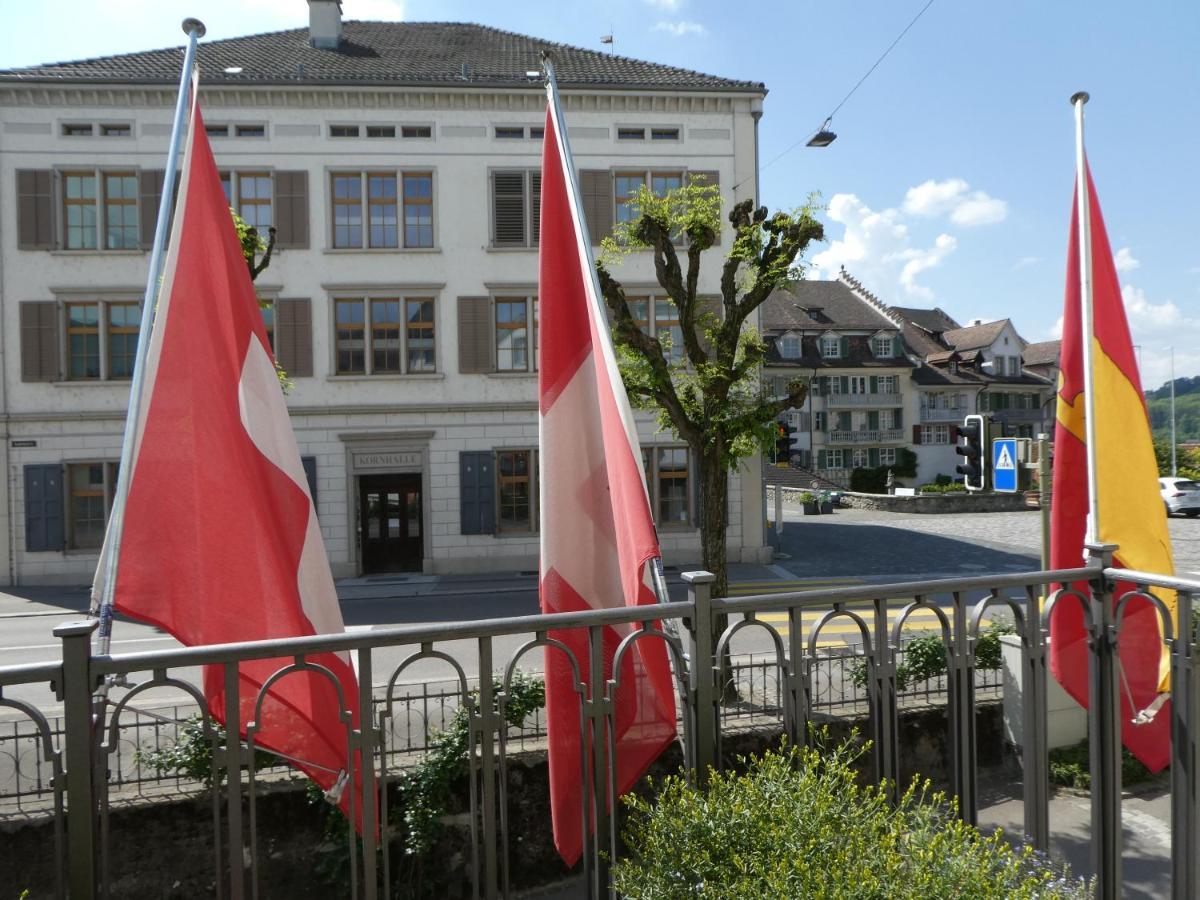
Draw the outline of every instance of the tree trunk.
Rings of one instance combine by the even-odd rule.
[[[697,454],[700,484],[700,512],[702,567],[716,576],[712,587],[712,598],[722,598],[728,596],[727,550],[728,510],[728,472],[722,463],[727,449],[718,439],[715,446],[705,446]],[[730,649],[726,646],[721,661],[725,674],[719,686],[721,700],[727,705],[735,703],[740,699],[733,673]],[[718,615],[713,618],[714,630],[710,655],[715,651],[716,644],[728,625],[728,615]]]

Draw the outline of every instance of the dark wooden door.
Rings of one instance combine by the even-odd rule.
[[[422,567],[422,514],[421,477],[418,473],[359,476],[360,531],[362,546],[362,563],[364,573],[420,571]]]

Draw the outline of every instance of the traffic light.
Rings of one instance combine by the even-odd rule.
[[[793,431],[792,427],[787,423],[781,421],[776,422],[777,430],[775,453],[776,463],[786,465],[789,461],[792,449]]]
[[[964,457],[964,461],[956,467],[956,472],[965,476],[964,484],[968,491],[983,491],[986,486],[986,471],[987,461],[985,453],[986,419],[980,415],[968,415],[959,429],[959,443],[955,450],[956,454]]]

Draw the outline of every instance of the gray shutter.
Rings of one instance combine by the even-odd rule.
[[[63,466],[59,464],[26,465],[24,469],[25,491],[25,534],[27,551],[61,551],[65,547]]]
[[[274,342],[276,359],[287,374],[293,377],[309,377],[313,376],[312,329],[311,302],[309,298],[281,298],[274,301],[275,313]]]
[[[898,408],[894,410],[893,419],[893,429],[899,429],[903,427],[903,410]]]
[[[608,170],[580,170],[579,175],[581,192],[585,218],[592,245],[598,245],[604,237],[611,235],[614,224],[614,201],[612,176]]]
[[[317,485],[317,460],[315,456],[308,455],[300,457],[305,474],[314,509],[317,509],[318,496]]]
[[[879,453],[879,448],[868,448],[868,466],[873,468],[880,466]]]
[[[868,430],[879,430],[879,411],[868,411]]]
[[[487,373],[493,371],[492,352],[494,344],[491,311],[491,302],[489,297],[458,297],[458,318],[459,372],[465,374]]]
[[[304,170],[292,171],[277,171],[274,175],[274,220],[276,228],[276,246],[281,249],[305,249],[309,247],[308,172]]]
[[[688,173],[689,180],[695,184],[699,184],[703,186],[715,186],[717,189],[718,198],[720,193],[720,180],[719,171],[713,170],[702,170],[698,171],[693,171]],[[719,215],[718,220],[718,228],[716,238],[713,244],[718,245],[721,243],[721,232],[724,221],[726,221],[724,215]]]
[[[141,170],[139,174],[139,246],[143,249],[151,249],[157,222],[158,208],[160,203],[165,175],[163,170]]]
[[[495,469],[494,456],[491,451],[460,451],[460,530],[462,534],[495,534]]]
[[[540,241],[540,210],[541,188],[541,172],[529,172],[530,192],[530,219],[531,223],[530,246],[537,246]]]
[[[51,170],[18,170],[16,174],[17,182],[18,224],[18,249],[29,250],[50,250],[55,248],[53,188],[53,174]]]
[[[21,347],[21,380],[25,382],[50,382],[60,379],[58,319],[58,304],[54,301],[35,301],[19,303]]]
[[[526,246],[526,219],[525,172],[493,172],[492,178],[493,220],[493,245],[500,247]]]

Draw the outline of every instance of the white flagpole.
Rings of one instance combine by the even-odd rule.
[[[1088,485],[1088,514],[1084,544],[1095,544],[1099,542],[1097,458],[1095,411],[1095,389],[1093,347],[1094,322],[1092,255],[1090,227],[1090,200],[1083,132],[1084,124],[1084,106],[1089,99],[1088,93],[1080,91],[1071,97],[1076,121],[1077,204],[1081,301],[1081,317],[1084,381],[1086,450]]]
[[[177,101],[142,308],[116,487],[100,561],[105,566],[101,595],[93,598],[91,614],[100,620],[97,636],[97,653],[108,654],[111,637],[114,595],[126,504],[131,476],[131,461],[135,445],[144,385],[146,360],[157,300],[180,143],[198,39],[206,33],[205,25],[196,18],[186,18],[181,27],[188,38],[179,84]]]
[[[567,127],[563,115],[551,51],[542,51],[542,62],[547,84],[547,100],[555,120],[559,153],[567,172],[567,187],[569,199],[576,219],[582,229],[586,229],[586,223],[582,213],[583,205],[579,190],[577,175],[570,147]],[[650,560],[652,586],[659,604],[670,602],[663,571],[661,555]],[[579,240],[586,262],[593,289],[594,304],[599,304],[601,292],[590,239]],[[595,311],[602,320],[606,318],[604,309],[600,308]],[[645,474],[642,471],[643,489],[646,493]],[[602,349],[607,354],[613,354],[610,346]],[[631,436],[636,440],[636,432]]]

